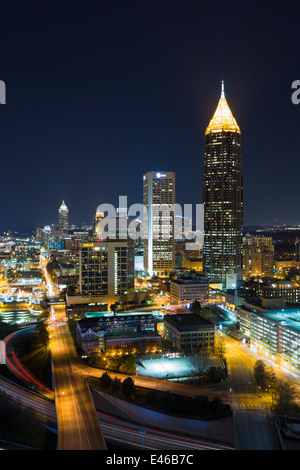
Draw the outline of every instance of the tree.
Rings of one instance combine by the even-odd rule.
[[[292,413],[299,410],[299,408],[296,403],[297,393],[296,389],[290,382],[283,380],[278,380],[276,391],[274,409],[275,412],[279,414],[285,414]]]
[[[43,322],[38,322],[36,327],[38,332],[37,341],[39,343],[45,346],[48,346],[49,340],[49,333],[47,325]]]
[[[129,398],[135,391],[135,387],[133,379],[131,377],[127,377],[122,383],[122,392],[125,397]]]
[[[118,356],[116,357],[109,357],[107,360],[105,368],[108,370],[114,371],[118,371],[119,369],[119,358]]]
[[[136,360],[134,356],[132,355],[124,355],[121,359],[119,367],[119,372],[127,374],[134,374],[136,370]]]
[[[111,383],[111,391],[114,393],[119,393],[121,390],[121,380],[119,378],[115,377],[114,378]]]
[[[274,392],[277,385],[277,379],[274,371],[271,367],[267,367],[262,360],[257,360],[254,366],[254,377],[259,387],[263,389],[267,390],[271,392],[273,398],[273,392]]]
[[[209,359],[209,358],[205,351],[201,351],[196,355],[191,357],[190,360],[191,365],[193,369],[192,370],[195,374],[196,377],[201,378],[205,373],[208,367]]]
[[[261,360],[257,360],[254,366],[254,377],[259,387],[263,387],[266,386],[267,380],[267,372],[266,367],[263,361]]]
[[[108,358],[105,369],[106,368],[108,370],[112,370],[118,372],[126,374],[134,374],[136,369],[136,361],[134,356],[132,355],[122,355],[124,356],[119,357],[121,356],[112,357]]]
[[[110,376],[107,372],[104,372],[100,378],[99,380],[100,382],[100,386],[106,389],[107,389],[111,386],[112,380]]]
[[[226,377],[223,376],[225,375],[223,369],[212,366],[210,366],[207,372],[207,376],[210,382],[219,382]]]
[[[226,350],[225,341],[223,337],[216,337],[215,342],[215,356],[220,360],[222,365],[226,365]]]

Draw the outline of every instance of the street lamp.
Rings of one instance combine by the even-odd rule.
[[[146,432],[146,430],[144,429],[140,429],[142,430],[139,430],[140,435],[141,433],[142,439],[142,451],[143,449],[143,436]]]

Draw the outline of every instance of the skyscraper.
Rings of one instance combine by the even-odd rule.
[[[143,203],[144,207],[143,222],[144,258],[144,268],[151,276],[154,274],[164,274],[173,270],[175,263],[175,245],[174,222],[174,213],[171,209],[175,202],[175,172],[159,172],[149,171],[143,177]]]
[[[244,279],[248,279],[252,276],[262,276],[271,277],[273,276],[274,248],[272,240],[272,237],[260,236],[252,235],[248,233],[243,239],[243,275]]]
[[[64,201],[63,200],[62,204],[59,209],[59,228],[61,235],[65,235],[68,233],[69,229],[69,211]]]
[[[99,224],[104,217],[104,213],[98,210],[97,209],[93,222],[93,235],[95,240],[101,240],[102,234],[102,227],[100,223]]]
[[[205,132],[203,188],[204,220],[204,270],[211,283],[221,284],[225,288],[235,288],[237,280],[242,279],[242,235],[243,213],[243,188],[241,146],[241,131],[228,105],[224,91],[224,84],[222,81],[221,95],[217,108]]]

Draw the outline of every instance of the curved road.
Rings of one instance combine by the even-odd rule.
[[[201,387],[189,386],[178,383],[139,377],[134,378],[136,385],[175,392],[192,396],[202,394],[212,397],[218,395],[226,402],[230,402],[234,413],[234,424],[237,449],[250,449],[257,450],[266,449],[270,450],[280,448],[280,444],[274,429],[274,425],[267,411],[270,398],[266,395],[259,395],[253,380],[253,366],[258,357],[245,346],[230,337],[226,337],[226,353],[229,369],[229,376],[227,380],[217,386],[207,387]],[[90,376],[100,377],[104,371],[82,364],[79,360],[77,354],[69,356],[69,374],[82,381]],[[293,380],[299,387],[300,379],[295,377]],[[279,371],[284,378],[288,377],[284,371]],[[125,377],[121,374],[111,374],[121,378]],[[64,332],[65,337],[69,336],[71,341],[70,333]],[[69,386],[65,383],[63,387]]]

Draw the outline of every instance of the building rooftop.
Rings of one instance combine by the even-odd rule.
[[[267,319],[268,320],[273,321],[294,330],[295,331],[300,332],[300,308],[297,310],[286,310],[286,309],[270,311],[262,312],[254,312],[257,314]]]
[[[171,280],[172,283],[181,284],[198,284],[204,282],[209,282],[208,278],[204,276],[199,276],[195,277],[186,277],[178,278],[174,280]]]
[[[171,324],[177,328],[181,331],[192,329],[196,327],[203,328],[214,328],[214,324],[208,320],[196,314],[192,313],[190,314],[181,314],[169,315],[165,315],[164,321]]]

